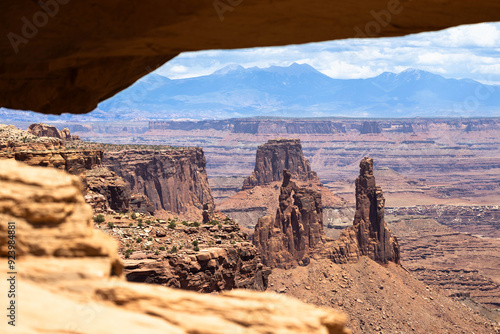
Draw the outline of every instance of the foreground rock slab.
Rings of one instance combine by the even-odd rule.
[[[201,294],[157,286],[125,282],[121,274],[122,266],[117,257],[116,244],[110,237],[92,228],[90,207],[84,202],[78,178],[54,169],[27,166],[12,160],[2,160],[0,164],[0,254],[2,265],[7,267],[7,221],[16,221],[18,281],[18,321],[15,329],[23,333],[114,333],[118,332],[179,333],[201,333],[205,334],[226,333],[319,333],[323,334],[350,333],[344,328],[346,317],[332,310],[311,306],[290,298],[285,298],[278,295],[243,291],[235,291],[218,296]],[[0,333],[10,333],[12,329],[4,320],[0,326]],[[6,308],[5,298],[0,301],[0,307]]]

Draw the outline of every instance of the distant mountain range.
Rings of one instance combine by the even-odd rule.
[[[146,76],[128,88],[100,104],[88,117],[98,120],[163,119],[204,119],[263,116],[288,117],[326,117],[330,116],[353,117],[477,117],[500,116],[500,86],[486,85],[470,79],[447,79],[439,75],[416,69],[408,69],[399,73],[386,72],[372,78],[362,79],[334,79],[318,71],[309,65],[295,63],[287,67],[247,68],[237,65],[229,65],[209,75],[191,78],[173,80],[154,73]],[[75,118],[68,115],[68,119]]]
[[[172,80],[156,74],[151,74],[140,80],[130,87],[99,105],[99,109],[120,118],[130,118],[132,113],[147,118],[191,118],[195,119],[264,116],[286,116],[290,117],[321,116],[411,117],[416,116],[500,116],[500,86],[485,85],[469,79],[448,79],[429,72],[413,69],[408,69],[398,74],[386,72],[372,78],[364,79],[333,79],[318,71],[309,65],[295,63],[287,67],[247,68],[237,65],[229,65],[209,75],[185,79]]]

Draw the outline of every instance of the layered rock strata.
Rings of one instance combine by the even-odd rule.
[[[218,220],[216,216],[208,223],[181,221],[170,218],[168,222],[145,214],[136,214],[133,220],[129,215],[116,214],[105,216],[107,224],[96,223],[96,227],[113,236],[120,243],[119,252],[123,255],[127,280],[137,282],[143,282],[202,292],[211,292],[241,288],[263,290],[267,289],[267,276],[271,273],[270,268],[263,266],[260,255],[256,247],[249,242],[247,234],[241,230],[240,226],[230,219]]]
[[[275,218],[268,216],[261,218],[255,228],[254,243],[262,252],[264,263],[272,267],[288,267],[297,264],[307,264],[309,255],[316,258],[328,258],[337,263],[356,262],[362,256],[366,256],[380,263],[394,262],[399,264],[400,258],[399,244],[396,237],[392,236],[384,220],[385,201],[381,188],[376,186],[373,174],[373,158],[364,158],[360,164],[360,175],[356,181],[356,210],[353,225],[342,231],[338,240],[329,240],[325,237],[323,227],[321,197],[319,193],[306,189],[296,187],[294,183],[290,181],[290,175],[286,170],[279,200],[279,205]]]
[[[213,247],[189,254],[166,254],[160,259],[133,259],[125,260],[125,273],[128,281],[158,284],[170,287],[207,293],[216,291],[231,290],[237,288],[241,288],[257,290],[266,290],[268,283],[267,277],[271,272],[269,268],[264,267],[260,261],[260,257],[255,246],[247,242],[230,245],[226,245],[222,247]]]
[[[318,192],[305,188],[298,187],[291,179],[291,174],[287,169],[283,173],[283,183],[280,189],[279,204],[275,217],[269,216],[265,216],[259,220],[255,229],[254,237],[253,241],[263,256],[264,264],[274,267],[285,267],[296,261],[300,263],[307,263],[310,250],[314,250],[319,244],[323,243],[324,234],[323,229],[321,196]]]
[[[16,266],[23,269],[18,272],[21,291],[17,297],[19,319],[30,319],[16,323],[17,330],[24,333],[43,333],[67,332],[90,333],[133,332],[164,333],[198,333],[202,334],[246,332],[259,333],[324,333],[337,334],[350,333],[345,328],[346,317],[330,309],[313,307],[288,297],[245,291],[227,292],[220,296],[206,295],[158,286],[128,283],[121,277],[122,265],[118,259],[115,242],[108,236],[92,227],[90,207],[84,202],[78,178],[54,169],[34,167],[8,160],[1,160],[0,165],[0,256],[3,262],[7,260],[9,222],[15,222],[16,248]],[[6,333],[12,330],[6,320],[0,324],[0,331]],[[89,312],[90,317],[82,317],[82,311]],[[2,301],[2,308],[8,306]]]
[[[365,121],[362,126],[360,130],[360,133],[363,134],[378,134],[382,132],[382,130],[379,123],[375,121]]]
[[[95,167],[100,166],[103,158],[103,152],[100,150],[62,150],[34,151],[36,152],[25,151],[17,152],[3,155],[6,158],[10,158],[27,164],[33,166],[51,167],[67,171],[69,174],[78,175]]]
[[[287,168],[294,178],[306,181],[319,182],[317,175],[311,168],[309,161],[303,157],[302,147],[299,139],[276,139],[270,140],[265,144],[258,147],[256,157],[254,172],[244,181],[243,190],[252,188],[256,186],[268,184],[274,181],[281,181],[283,170]]]
[[[71,140],[78,140],[81,139],[77,136],[73,137],[70,133],[70,131],[68,128],[64,128],[60,131],[54,126],[42,123],[35,123],[30,125],[27,131],[32,134],[38,137],[49,137],[61,139],[66,141]]]
[[[104,158],[103,165],[122,177],[130,186],[132,192],[143,194],[149,198],[154,205],[156,210],[164,210],[176,213],[188,213],[194,211],[200,215],[204,204],[214,207],[214,203],[209,186],[205,167],[206,162],[202,148],[172,148],[174,149],[157,151],[151,150],[126,150],[118,152],[107,152]]]
[[[353,226],[346,228],[341,234],[334,247],[331,247],[328,255],[334,262],[341,263],[349,262],[357,259],[361,256],[367,256],[380,263],[385,263],[390,262],[400,263],[400,254],[399,245],[396,237],[392,235],[388,228],[384,218],[385,201],[381,187],[376,185],[373,173],[373,159],[365,156],[360,163],[360,174],[356,181],[356,208]]]
[[[131,201],[130,187],[124,180],[113,172],[103,167],[98,167],[86,171],[82,176],[82,180],[85,191],[84,190],[84,195],[100,194],[105,198],[110,209],[119,212],[125,212],[129,210]]]

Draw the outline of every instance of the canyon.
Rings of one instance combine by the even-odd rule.
[[[237,224],[215,210],[205,170],[205,160],[202,148],[142,147],[123,147],[80,142],[77,138],[69,143],[61,141],[59,129],[45,124],[33,124],[28,129],[43,129],[39,131],[25,131],[9,126],[3,126],[0,137],[9,149],[2,153],[2,159],[21,161],[29,165],[60,169],[79,177],[83,185],[82,194],[94,213],[95,228],[101,229],[101,223],[106,221],[108,228],[102,229],[116,238],[119,244],[118,252],[125,258],[125,277],[130,281],[151,283],[202,292],[210,292],[243,288],[265,290],[270,270],[261,263],[256,247],[248,242],[246,233],[242,232]],[[165,217],[165,212],[168,217],[175,217],[174,221],[168,218],[168,224],[158,217]],[[166,252],[165,247],[170,244],[175,239],[175,245]],[[175,229],[177,219],[181,219],[184,224]],[[58,164],[54,156],[67,158]],[[190,219],[189,228],[180,228],[189,225],[185,219]],[[55,141],[59,147],[49,146]],[[129,260],[130,254],[137,251]],[[196,220],[202,221],[202,226]]]
[[[294,264],[307,265],[310,261],[310,256],[316,259],[327,258],[336,263],[346,263],[357,262],[361,256],[366,256],[375,261],[384,264],[389,262],[400,263],[400,252],[397,238],[392,236],[386,225],[384,218],[385,201],[381,188],[376,186],[373,174],[373,159],[366,157],[360,162],[360,174],[356,181],[356,209],[353,224],[341,232],[340,236],[337,240],[327,239],[323,227],[323,216],[321,198],[321,194],[309,188],[299,187],[291,180],[292,174],[286,169],[283,173],[283,182],[280,189],[279,204],[275,216],[265,216],[260,218],[255,228],[254,243],[260,251],[263,257],[264,263],[272,267],[291,268]]]
[[[16,302],[23,306],[16,309],[18,318],[16,328],[24,333],[63,332],[95,333],[96,329],[102,328],[105,333],[120,331],[127,332],[176,333],[231,333],[248,330],[258,333],[281,331],[285,333],[323,333],[346,334],[351,332],[345,328],[345,315],[327,308],[311,306],[292,298],[240,290],[219,295],[201,294],[160,286],[126,282],[123,276],[123,265],[117,253],[118,244],[109,236],[92,226],[92,212],[90,207],[85,203],[79,178],[53,168],[34,167],[12,160],[1,159],[0,167],[0,257],[6,266],[8,251],[8,222],[16,222],[16,266],[21,268],[16,277],[21,282]],[[1,331],[6,333],[12,331],[6,320],[0,324]],[[92,312],[92,318],[82,317],[82,311]],[[51,307],[47,307],[47,300],[52,302]],[[108,325],[111,318],[114,326]]]
[[[493,329],[483,324],[481,318],[498,321],[496,300],[498,293],[497,272],[487,269],[486,262],[495,261],[498,248],[493,241],[477,243],[477,236],[466,237],[454,230],[426,229],[418,221],[430,215],[464,230],[482,230],[480,234],[494,237],[497,230],[495,224],[495,206],[416,205],[412,206],[387,206],[385,193],[405,203],[405,195],[421,191],[428,198],[439,198],[439,193],[420,180],[388,167],[375,168],[372,159],[362,159],[357,182],[339,181],[331,187],[324,186],[306,157],[299,139],[278,139],[269,141],[256,150],[254,169],[249,177],[221,178],[229,189],[222,203],[211,200],[209,181],[205,169],[206,162],[202,149],[91,143],[76,140],[60,142],[58,138],[31,137],[21,130],[9,127],[9,140],[2,140],[4,157],[15,160],[17,153],[22,152],[28,164],[59,168],[79,176],[83,183],[85,198],[93,197],[93,213],[104,215],[104,224],[94,222],[94,228],[110,235],[117,241],[125,278],[129,281],[147,283],[202,292],[217,292],[239,288],[277,291],[317,305],[338,307],[370,322],[347,320],[348,325],[357,332],[388,328],[393,330],[416,327],[423,330],[473,326],[477,330],[479,322],[486,333]],[[422,323],[416,318],[406,316],[409,324],[397,327],[388,315],[383,318],[371,315],[367,310],[375,308],[394,313],[401,303],[384,306],[370,300],[377,297],[357,283],[346,282],[358,292],[352,296],[344,296],[342,279],[331,278],[357,274],[362,271],[374,282],[380,281],[380,275],[389,275],[399,282],[407,282],[403,300],[411,298],[412,292],[424,289],[429,296],[424,302],[438,300],[444,304],[442,295],[455,299],[446,310],[468,324],[458,325],[452,321],[435,321],[436,310],[433,305],[422,316],[435,320]],[[87,152],[97,152],[98,159],[90,159],[89,170],[84,162],[65,164],[45,163],[53,156],[64,151],[79,152],[85,157]],[[323,267],[326,286],[320,287],[309,278],[319,267]],[[166,194],[164,203],[174,203],[168,199],[175,198],[178,212],[163,210],[162,195]],[[334,194],[330,189],[337,189],[344,198],[353,190],[356,205]],[[182,189],[178,196],[158,189],[157,182],[164,182],[165,189]],[[463,320],[462,316],[468,312],[464,307],[469,307],[480,314]],[[481,250],[481,255],[465,255],[472,249]],[[184,212],[179,203],[187,204],[192,208]],[[342,299],[330,298],[329,288]],[[380,271],[376,262],[382,263],[388,272]],[[386,184],[390,190],[383,192],[378,184]],[[293,170],[282,177],[285,166]],[[402,224],[410,224],[416,228],[401,228]],[[286,283],[291,276],[299,283]],[[314,296],[310,294],[311,288],[319,292]],[[203,189],[207,189],[209,196],[204,198]],[[367,311],[355,306],[365,304]],[[397,239],[387,229],[396,231]],[[471,261],[477,261],[478,265],[470,266]],[[487,220],[477,220],[478,214]],[[188,218],[190,211],[197,213]]]
[[[281,45],[354,37],[353,28],[372,22],[373,14],[387,10],[387,2],[362,2],[357,6],[342,5],[336,2],[326,4],[277,1],[270,6],[268,2],[242,3],[223,16],[211,3],[163,3],[142,2],[132,7],[113,0],[65,4],[61,1],[50,2],[58,12],[57,17],[47,16],[47,3],[29,1],[7,2],[0,5],[8,41],[4,38],[0,50],[4,57],[0,82],[0,101],[2,107],[36,111],[48,114],[85,113],[183,51]],[[207,334],[244,332],[255,333],[348,333],[346,316],[331,309],[332,304],[317,308],[287,296],[245,291],[224,293],[218,296],[204,295],[158,286],[125,282],[115,242],[92,226],[92,213],[83,196],[79,178],[57,169],[27,166],[11,159],[0,161],[0,231],[7,232],[5,222],[15,220],[18,227],[20,278],[23,282],[19,300],[19,320],[19,330],[28,333],[73,331],[83,333],[110,332],[193,333]],[[349,323],[356,332],[383,331],[456,332],[493,332],[497,329],[459,303],[399,277],[400,267],[389,262],[387,270],[365,257],[358,266],[338,267],[308,267],[314,283],[320,273],[326,278],[336,278],[342,273],[348,282],[361,281],[360,289],[342,287],[341,294],[357,296],[366,288],[384,290],[388,305],[359,298],[348,310],[356,318]],[[448,3],[431,1],[405,3],[405,10],[392,18],[391,24],[382,26],[378,36],[396,36],[471,23],[498,20],[498,2],[480,0]],[[35,30],[35,36],[20,36],[20,17],[24,23],[41,16],[51,22]],[[122,141],[131,132],[140,136],[143,130],[135,132],[120,124],[121,135],[111,140]],[[0,237],[0,256],[6,261],[6,240],[4,232]],[[468,179],[486,175],[490,161],[477,159],[485,162],[483,169]],[[293,287],[278,271],[268,284],[281,281]],[[384,274],[391,280],[381,288],[376,285]],[[365,280],[370,269],[375,277],[374,284]],[[6,323],[2,322],[1,332],[8,332]],[[491,191],[480,205],[486,205]],[[316,284],[328,290],[332,285]],[[193,142],[184,146],[203,146]],[[302,283],[300,274],[294,282]],[[250,168],[241,174],[248,177]],[[263,143],[271,137],[253,142]],[[233,175],[222,171],[220,176]]]

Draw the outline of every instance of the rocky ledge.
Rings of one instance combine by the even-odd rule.
[[[211,292],[241,288],[263,290],[267,289],[267,277],[270,273],[270,269],[262,264],[260,255],[256,247],[248,241],[247,234],[241,231],[239,225],[230,219],[219,220],[213,219],[207,223],[192,222],[175,218],[166,221],[144,214],[135,214],[131,216],[124,214],[105,215],[103,221],[97,221],[95,226],[115,238],[119,243],[119,251],[125,264],[125,274],[128,281],[149,283],[202,292]]]

